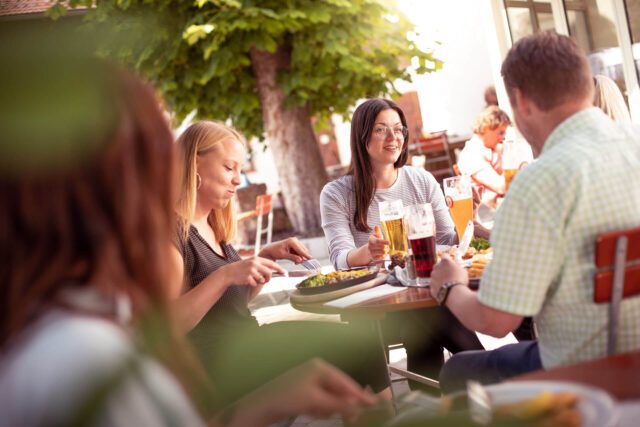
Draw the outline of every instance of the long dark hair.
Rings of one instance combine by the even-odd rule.
[[[356,206],[353,221],[357,230],[364,232],[370,232],[371,230],[367,223],[367,212],[375,192],[376,184],[367,148],[378,114],[385,110],[392,109],[397,112],[404,127],[408,128],[405,115],[398,105],[388,99],[374,98],[366,101],[357,107],[352,118],[350,142],[351,146],[351,164],[348,174],[353,175],[353,184],[355,195]],[[400,168],[406,164],[408,157],[408,146],[409,136],[407,132],[399,159],[393,164],[396,169]]]

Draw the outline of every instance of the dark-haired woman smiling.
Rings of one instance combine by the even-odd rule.
[[[365,265],[384,257],[384,246],[390,243],[372,232],[380,223],[378,204],[383,201],[402,200],[404,206],[431,202],[436,223],[436,239],[439,244],[451,244],[456,242],[456,233],[446,205],[442,191],[434,177],[427,171],[405,165],[408,157],[408,133],[406,119],[401,109],[391,101],[383,99],[369,99],[356,108],[352,118],[351,135],[351,166],[348,174],[326,185],[321,194],[322,225],[328,242],[331,260],[335,267],[341,269]],[[394,317],[400,327],[400,337],[407,351],[409,369],[433,378],[437,377],[443,361],[443,346],[452,352],[483,348],[476,336],[461,325],[449,311],[443,308],[405,312]]]

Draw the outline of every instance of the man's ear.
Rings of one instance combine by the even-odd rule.
[[[527,115],[531,114],[532,102],[527,96],[523,94],[521,90],[515,87],[513,90],[514,99],[516,104],[515,106],[522,114]]]

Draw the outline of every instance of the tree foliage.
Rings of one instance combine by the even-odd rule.
[[[286,107],[306,106],[312,115],[322,118],[332,113],[345,114],[358,98],[396,94],[393,82],[399,79],[410,80],[409,64],[414,64],[418,73],[436,70],[442,65],[431,53],[420,50],[410,38],[413,30],[408,18],[396,10],[392,1],[380,0],[95,0],[96,7],[86,15],[90,23],[106,25],[116,34],[127,34],[126,39],[103,48],[103,52],[135,67],[156,86],[176,117],[180,120],[195,109],[200,118],[228,119],[247,136],[263,137],[263,120],[249,53],[251,47],[274,53],[279,46],[287,45],[291,52],[291,65],[278,76],[280,86],[286,96]],[[69,0],[68,5],[90,7],[94,0]],[[59,3],[50,11],[53,16],[61,14],[63,9]],[[131,34],[136,34],[137,43],[131,43]]]

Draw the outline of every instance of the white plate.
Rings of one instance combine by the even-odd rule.
[[[615,401],[608,393],[600,389],[572,382],[540,381],[518,381],[485,386],[493,399],[493,403],[500,404],[513,403],[531,398],[544,391],[556,392],[570,392],[578,394],[581,398],[578,407],[583,419],[582,427],[615,427],[619,420],[619,413]],[[390,427],[401,425],[408,422],[414,422],[420,420],[427,420],[433,416],[433,411],[421,408],[413,408],[398,415],[385,426]]]
[[[611,427],[617,425],[619,416],[615,402],[609,394],[601,389],[571,382],[539,381],[524,381],[520,382],[511,382],[493,385],[486,387],[492,398],[494,403],[501,404],[517,402],[531,398],[543,391],[558,392],[571,392],[582,396],[578,406],[583,418],[582,427]]]

